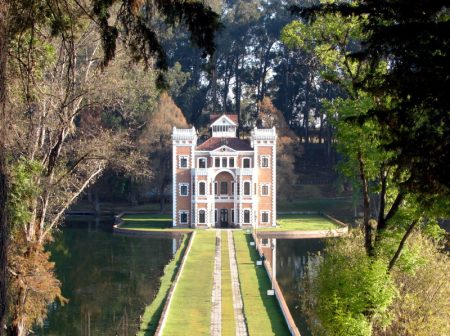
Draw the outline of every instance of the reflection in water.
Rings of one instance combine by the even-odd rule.
[[[291,313],[302,336],[307,336],[311,334],[307,327],[306,321],[301,311],[301,298],[299,294],[299,283],[308,261],[315,257],[311,255],[320,251],[324,248],[324,239],[297,239],[293,240],[277,239],[276,242],[277,249],[276,258],[277,279]]]
[[[62,283],[62,293],[70,302],[62,307],[57,301],[50,307],[48,317],[43,327],[35,330],[37,335],[134,335],[139,325],[139,319],[145,307],[156,294],[164,266],[169,262],[179,245],[179,240],[143,237],[130,237],[113,234],[110,229],[111,219],[107,223],[109,230],[104,230],[104,223],[98,220],[83,220],[64,228],[48,249],[53,253],[51,258],[56,264],[57,277]]]

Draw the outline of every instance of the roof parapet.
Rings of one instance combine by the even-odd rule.
[[[197,133],[195,128],[194,127],[186,129],[182,128],[176,128],[175,126],[173,127],[172,138],[174,140],[196,140],[197,136]]]

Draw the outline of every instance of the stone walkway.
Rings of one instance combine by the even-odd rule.
[[[221,336],[222,312],[221,307],[222,303],[221,296],[222,289],[221,282],[222,282],[221,271],[222,264],[221,257],[221,234],[220,230],[216,230],[215,260],[213,280],[212,300],[211,319],[211,336]]]
[[[243,305],[238,274],[237,264],[235,254],[235,249],[232,231],[231,230],[227,230],[228,237],[229,257],[232,284],[233,302],[234,311],[236,327],[236,336],[247,336],[248,334],[243,311]]]

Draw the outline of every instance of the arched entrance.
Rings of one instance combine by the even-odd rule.
[[[215,222],[214,225],[217,228],[226,228],[232,226],[234,218],[235,204],[235,179],[234,175],[232,171],[227,170],[218,172],[213,181],[213,185],[214,203],[213,205]]]

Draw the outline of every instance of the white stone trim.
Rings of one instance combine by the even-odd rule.
[[[205,156],[201,156],[203,157],[197,157],[196,160],[196,164],[195,168],[200,169],[205,169],[209,168],[208,165],[208,158]],[[200,168],[200,162],[201,160],[205,160],[205,166],[204,168]]]
[[[252,181],[250,180],[244,180],[242,186],[241,193],[242,195],[240,196],[252,196],[253,192],[252,194]],[[249,188],[249,194],[245,193],[245,184],[248,183],[249,183],[250,187]]]
[[[243,208],[242,211],[242,224],[253,224],[252,222],[253,216],[253,212],[251,208]],[[249,211],[249,221],[247,222],[245,222],[245,214],[244,216],[245,211]]]
[[[187,224],[189,223],[189,219],[190,211],[188,210],[179,210],[178,212],[178,216],[179,224]],[[182,222],[181,220],[181,216],[182,214],[186,214],[187,215],[187,219],[186,222]]]
[[[252,167],[252,158],[247,156],[245,156],[241,158],[241,164],[240,168],[243,169],[251,169]],[[244,167],[244,161],[246,160],[250,160],[249,167]]]
[[[173,223],[172,224],[174,227],[177,226],[177,182],[176,168],[177,170],[176,163],[176,152],[177,147],[173,142],[172,149],[172,176],[173,174],[172,181],[172,208],[173,206],[172,213],[172,219]]]
[[[271,165],[270,164],[270,155],[260,155],[259,162],[259,168],[265,169],[269,169]],[[266,159],[267,159],[267,166],[263,166],[263,160]]]
[[[268,196],[272,196],[270,195],[271,193],[271,184],[269,183],[261,183],[260,186],[260,196],[264,197]],[[264,194],[263,191],[263,187],[264,187],[266,186],[268,187],[268,191],[267,194]]]
[[[196,195],[199,196],[209,196],[208,189],[208,184],[206,180],[202,180],[197,182],[197,191]],[[205,193],[203,194],[200,193],[200,185],[202,183],[205,185],[204,189]]]
[[[209,215],[208,217],[208,212],[206,208],[198,208],[197,211],[197,220],[198,218],[197,223],[200,224],[206,224],[208,223]],[[205,222],[203,223],[200,222],[200,211],[204,211],[205,213]]]
[[[276,191],[277,187],[276,172],[277,168],[276,163],[276,135],[272,146],[272,226],[276,226],[277,217],[276,204]]]
[[[260,220],[261,224],[269,224],[271,221],[271,211],[269,210],[260,210]],[[267,222],[263,222],[263,214],[266,213],[268,214],[268,218]]]
[[[191,168],[189,166],[189,155],[179,155],[178,158],[178,168],[181,169],[187,169]],[[183,167],[181,164],[181,160],[184,159],[186,160],[186,167]]]
[[[190,187],[190,183],[184,182],[182,183],[177,184],[179,185],[179,196],[186,197],[190,195],[189,191]],[[187,188],[187,194],[185,195],[182,194],[181,190],[183,186],[186,186]]]

